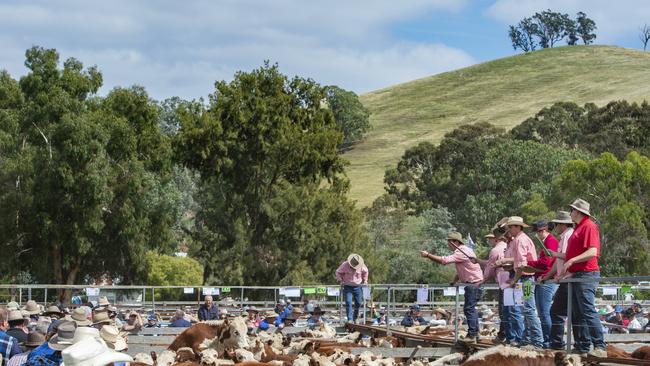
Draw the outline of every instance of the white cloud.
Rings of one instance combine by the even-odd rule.
[[[405,42],[392,36],[390,30],[392,24],[411,20],[432,12],[459,12],[467,6],[467,0],[357,1],[244,0],[202,1],[114,1],[108,2],[73,0],[62,2],[13,0],[0,3],[0,68],[6,68],[15,76],[25,72],[23,65],[24,50],[35,44],[59,50],[63,58],[75,57],[88,65],[97,64],[103,73],[106,87],[143,84],[156,99],[177,95],[188,98],[204,96],[212,92],[214,80],[229,79],[236,70],[248,70],[260,66],[265,59],[279,63],[283,72],[312,78],[324,84],[333,84],[360,92],[367,91],[475,63],[474,59],[463,51],[440,44]]]
[[[564,12],[573,16],[579,11],[583,11],[597,23],[597,43],[604,44],[614,44],[621,40],[636,36],[639,32],[639,27],[646,23],[650,23],[650,2],[643,0],[621,0],[617,1],[603,0],[497,0],[485,13],[489,16],[507,24],[514,24],[524,17],[530,16],[538,11],[549,9]]]

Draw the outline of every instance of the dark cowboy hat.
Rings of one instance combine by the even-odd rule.
[[[316,315],[320,315],[324,314],[324,312],[321,308],[320,306],[316,306],[313,311],[312,314]]]
[[[46,316],[51,315],[57,315],[60,317],[66,316],[65,315],[58,306],[54,305],[52,305],[47,308],[47,310],[42,314]]]

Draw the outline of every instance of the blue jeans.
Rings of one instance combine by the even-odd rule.
[[[531,287],[531,291],[529,297],[524,299],[523,312],[525,328],[522,344],[527,345],[532,345],[541,348],[543,347],[543,337],[540,319],[538,316],[535,300],[535,282],[532,276],[526,277],[521,281],[524,287],[529,286]]]
[[[561,283],[555,293],[552,304],[550,309],[551,327],[549,340],[551,349],[564,349],[565,345],[564,338],[564,331],[565,319],[567,315],[567,307],[568,285],[565,283]]]
[[[498,313],[500,321],[499,326],[499,330],[497,336],[498,339],[504,340],[506,339],[505,335],[507,322],[504,314],[503,297],[503,290],[499,289],[498,308]]]
[[[474,337],[478,336],[479,330],[478,317],[478,313],[476,309],[476,306],[480,299],[483,291],[481,287],[469,284],[464,287],[464,306],[463,308],[464,314],[467,320],[468,330],[467,337]]]
[[[559,285],[555,283],[544,283],[535,287],[535,300],[538,314],[540,319],[543,336],[543,347],[548,349],[550,345],[551,323],[551,307],[554,295]]]
[[[505,323],[505,337],[506,343],[510,344],[515,343],[521,343],[523,335],[524,329],[524,325],[522,313],[522,306],[503,306],[503,320]]]
[[[589,352],[592,343],[595,348],[606,349],[602,328],[595,306],[595,297],[597,282],[589,282],[587,283],[571,283],[572,307],[572,327],[577,351],[582,353]],[[597,278],[601,276],[598,271],[590,272],[579,272],[574,273],[572,278]]]
[[[355,286],[351,286],[345,285],[343,288],[343,296],[345,300],[347,318],[349,322],[358,319],[359,309],[362,303],[362,285]],[[354,299],[354,309],[353,311],[352,303]]]

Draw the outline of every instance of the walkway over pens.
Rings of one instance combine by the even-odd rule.
[[[119,307],[144,309],[156,312],[169,312],[181,306],[190,306],[194,308],[201,303],[202,295],[212,295],[219,296],[218,304],[236,312],[243,311],[245,306],[255,306],[259,308],[273,308],[277,300],[283,298],[299,300],[305,298],[314,299],[325,308],[339,312],[339,319],[344,319],[342,306],[343,300],[340,285],[278,286],[218,286],[214,285],[176,286],[118,286],[66,285],[15,285],[0,285],[0,297],[4,293],[5,298],[0,300],[8,301],[12,295],[19,302],[32,299],[46,303],[55,299],[54,292],[59,289],[83,290],[90,299],[106,295],[110,301]],[[366,320],[370,317],[366,311],[368,303],[371,299],[377,307],[384,306],[387,311],[387,323],[393,318],[398,317],[414,302],[419,303],[425,310],[440,306],[453,308],[455,316],[453,342],[457,341],[459,326],[459,316],[464,284],[447,285],[443,284],[370,284],[364,290],[364,303],[362,317]],[[599,283],[599,296],[606,299],[600,303],[621,303],[625,293],[632,291],[644,291],[650,289],[650,276],[587,278],[573,278],[562,280],[569,288],[569,300],[571,299],[571,289],[576,283],[595,282]],[[192,297],[192,300],[178,301],[162,301],[156,299],[156,291],[160,292],[175,289],[184,297]],[[486,292],[483,299],[493,299],[483,303],[496,305],[497,285],[484,285]],[[569,301],[567,322],[571,325],[571,301]],[[567,326],[567,340],[572,339],[572,328]],[[410,293],[408,302],[395,300],[405,297],[404,293]],[[394,333],[387,324],[384,328],[387,335]],[[571,350],[571,341],[567,341],[567,351]],[[650,341],[650,332],[647,339],[641,338],[643,342]],[[129,296],[120,296],[120,292],[129,293]]]

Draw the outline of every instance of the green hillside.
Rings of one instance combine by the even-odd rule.
[[[557,101],[572,101],[581,105],[589,101],[601,105],[612,100],[626,99],[632,102],[650,98],[650,54],[635,50],[609,46],[566,46],[513,56],[397,85],[362,95],[361,100],[371,112],[372,129],[365,140],[343,156],[352,163],[347,170],[352,183],[351,197],[362,207],[368,205],[383,192],[383,176],[386,168],[394,166],[406,149],[422,141],[439,141],[445,133],[462,124],[486,121],[499,126],[512,127],[543,108]]]

